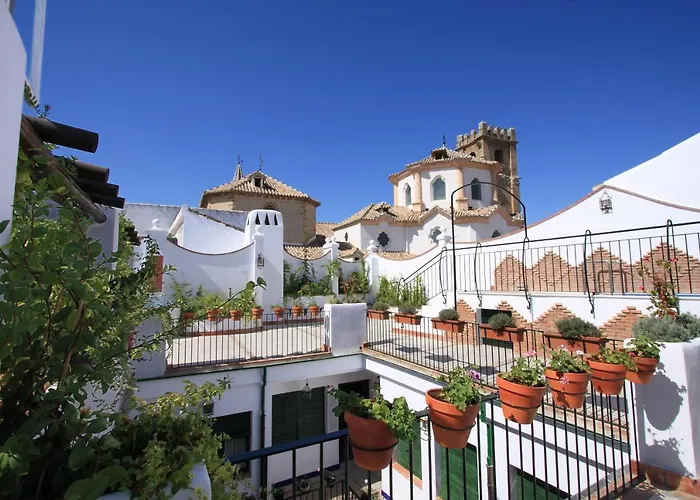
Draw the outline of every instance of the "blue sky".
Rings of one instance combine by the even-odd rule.
[[[242,155],[246,173],[257,167],[259,154],[264,156],[264,171],[320,200],[318,221],[339,221],[371,202],[393,201],[388,176],[440,146],[443,132],[452,148],[457,134],[468,132],[481,121],[517,130],[522,193],[532,222],[562,208],[589,192],[592,186],[659,153],[700,131],[700,66],[698,62],[700,3],[696,0],[651,1],[647,0],[424,1],[366,0],[343,2],[324,0],[225,1],[157,0],[139,1],[49,0],[41,100],[53,106],[52,119],[100,133],[100,145],[97,154],[79,153],[81,159],[110,167],[126,201],[198,205],[201,191],[232,179],[237,155]],[[31,28],[31,1],[17,0],[17,20],[26,41]]]

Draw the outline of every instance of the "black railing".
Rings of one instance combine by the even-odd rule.
[[[323,312],[306,309],[296,316],[290,309],[279,315],[267,313],[257,317],[243,315],[239,316],[234,313],[211,313],[205,317],[191,318],[185,314],[177,320],[176,336],[169,344],[166,351],[166,366],[170,369],[202,366],[216,364],[233,364],[261,360],[273,360],[277,358],[305,355],[328,351]]]

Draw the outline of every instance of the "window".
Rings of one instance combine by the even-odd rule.
[[[421,480],[422,467],[421,458],[421,443],[420,438],[421,432],[419,420],[415,420],[413,426],[416,433],[416,437],[411,443],[407,440],[400,440],[397,447],[398,448],[397,461],[406,471],[411,471],[411,458],[408,451],[412,448],[412,456],[413,464],[412,474]]]
[[[389,245],[390,239],[386,232],[382,232],[378,234],[377,240],[380,245],[380,246],[385,247]]]
[[[215,418],[213,424],[213,432],[218,435],[225,434],[230,438],[223,442],[223,447],[221,452],[225,456],[236,455],[250,451],[251,417],[251,412],[244,412]],[[243,472],[247,471],[249,466],[248,462],[238,465]]]
[[[481,187],[480,181],[476,178],[475,177],[472,181],[471,186],[471,199],[474,200],[481,200],[482,198]]]
[[[498,162],[503,163],[503,154],[502,150],[498,149],[497,148],[494,152],[494,160]]]
[[[446,189],[444,180],[442,178],[438,178],[432,183],[432,188],[433,200],[442,200],[446,199]]]
[[[501,235],[500,231],[496,230],[492,232],[491,238],[495,238],[501,236]]]
[[[253,182],[254,180],[254,186],[258,188],[262,188],[263,187],[262,185],[263,181],[261,177],[254,177]]]
[[[325,434],[325,387],[319,387],[313,389],[308,396],[302,391],[272,395],[272,446],[295,441],[304,438]]]
[[[409,185],[405,185],[405,206],[410,206],[412,203],[411,189]]]

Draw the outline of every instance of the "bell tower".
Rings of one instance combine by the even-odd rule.
[[[485,122],[480,122],[477,130],[473,130],[466,134],[457,136],[457,151],[482,159],[499,162],[504,165],[503,172],[499,177],[498,184],[510,191],[520,198],[520,179],[518,175],[516,142],[516,133],[514,128],[503,129],[490,125]],[[521,209],[520,204],[507,193],[501,190],[496,190],[499,202],[508,209],[510,213],[520,213]]]

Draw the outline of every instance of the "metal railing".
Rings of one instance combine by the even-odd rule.
[[[306,355],[328,351],[323,312],[312,313],[309,309],[305,309],[300,315],[296,316],[288,309],[281,316],[266,313],[258,318],[250,316],[233,317],[229,313],[197,318],[180,318],[176,329],[177,335],[168,345],[166,351],[166,365],[168,369],[205,366],[215,364],[233,364],[261,360],[273,360],[277,358]]]

